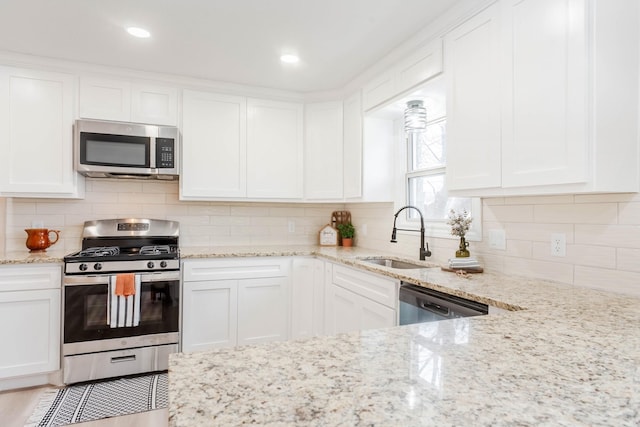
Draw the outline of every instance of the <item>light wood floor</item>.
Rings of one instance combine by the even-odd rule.
[[[0,392],[0,424],[4,427],[23,427],[39,401],[41,395],[47,391],[53,389],[53,387],[39,387],[34,388],[5,392]],[[83,427],[168,427],[168,409],[162,409],[160,410],[150,411],[141,413],[76,424]]]

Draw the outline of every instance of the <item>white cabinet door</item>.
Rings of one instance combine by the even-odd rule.
[[[72,132],[74,113],[74,102],[77,84],[74,75],[4,67],[0,67],[0,155],[0,195],[34,197],[63,197],[70,198],[82,196],[83,181],[74,170],[73,161]]]
[[[363,153],[362,149],[363,123],[361,97],[359,92],[343,101],[343,158],[344,170],[343,175],[344,185],[343,190],[345,199],[358,198],[362,196],[362,159]]]
[[[234,197],[246,197],[246,99],[241,97],[185,90],[183,94],[182,159],[180,182],[181,190],[180,195],[183,200]]]
[[[237,342],[237,298],[238,280],[221,280],[215,281],[184,282],[182,316],[182,352],[207,350],[215,348],[235,346]]]
[[[0,378],[5,378],[43,374],[52,372],[60,369],[61,334],[61,267],[46,265],[34,266],[18,265],[0,267],[0,321],[3,326],[0,330],[0,341],[3,345],[0,355]]]
[[[14,292],[0,292],[0,321],[3,326],[0,330],[0,339],[3,343],[3,349],[0,353],[0,378],[5,378],[45,373],[60,369],[60,289],[55,289]]]
[[[79,112],[80,117],[90,119],[95,119],[119,121],[130,121],[131,117],[131,86],[130,82],[117,80],[89,77],[80,77]]]
[[[501,187],[501,164],[500,69],[500,9],[498,4],[494,4],[445,36],[447,96],[447,181],[448,190]]]
[[[246,279],[239,281],[238,290],[238,345],[251,344],[273,341],[283,341],[288,339],[289,320],[288,307],[289,296],[288,277]]]
[[[638,192],[638,129],[639,3],[633,0],[610,2],[535,0],[503,0],[495,3],[445,36],[445,56],[448,84],[447,98],[448,122],[447,180],[451,196],[492,196],[632,192]]]
[[[177,126],[178,92],[176,87],[165,86],[144,82],[131,83],[127,80],[112,79],[86,76],[80,78],[80,97],[79,114],[82,118],[143,123],[172,126]]]
[[[397,326],[398,284],[396,280],[384,277],[346,266],[327,263],[326,276],[331,278],[326,285],[325,306],[325,333],[330,334],[378,328]]]
[[[343,108],[341,102],[329,102],[325,103],[305,104],[304,176],[305,198],[310,199],[342,199],[343,195]]]
[[[178,94],[177,88],[173,87],[155,85],[144,83],[133,83],[131,96],[132,100],[131,111],[131,121],[136,122],[172,126],[177,126],[177,116]]]
[[[332,334],[345,333],[360,330],[360,322],[358,312],[363,298],[355,293],[334,284],[330,284],[327,288],[326,296],[327,306],[325,317],[325,334]]]
[[[390,327],[397,325],[397,318],[396,311],[389,307],[371,300],[351,291],[334,284],[328,288],[327,295],[327,299],[332,308],[327,313],[325,327],[327,333],[333,334],[350,332],[354,331]]]
[[[588,180],[587,107],[588,50],[586,29],[587,19],[585,1],[529,0],[503,0],[505,57],[503,116],[503,187],[515,187],[583,182]]]
[[[291,338],[295,339],[297,338],[308,337],[322,334],[324,326],[323,321],[324,314],[323,310],[324,294],[324,262],[320,260],[312,258],[294,258],[293,263],[291,291]]]
[[[276,198],[289,199],[302,198],[303,194],[303,108],[302,104],[256,99],[248,99],[247,160],[247,197],[252,198]]]

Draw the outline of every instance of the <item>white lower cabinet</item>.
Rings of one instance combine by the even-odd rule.
[[[0,267],[0,325],[0,340],[3,344],[0,354],[0,380],[51,373],[60,369],[60,357],[61,343],[60,339],[61,321],[61,268],[57,265],[41,265],[35,266],[14,265]],[[0,383],[0,390],[13,387]],[[17,386],[35,385],[37,383],[23,383]]]
[[[237,280],[212,281],[185,282],[183,296],[183,316],[182,345],[183,351],[196,351],[237,345]]]
[[[315,258],[297,257],[292,260],[293,262],[291,296],[291,338],[295,339],[320,335],[324,334],[324,261]]]
[[[326,263],[325,274],[325,333],[330,334],[396,326],[399,284],[397,280],[387,278],[360,270],[336,264]]]
[[[238,345],[252,344],[273,341],[283,341],[288,339],[288,306],[289,276],[284,277],[260,278],[242,280],[238,281]]]
[[[289,297],[291,258],[265,257],[263,258],[242,258],[186,260],[183,265],[182,350],[186,352],[288,339],[289,335]]]
[[[209,350],[217,348],[301,338],[369,329],[397,326],[397,311],[399,282],[394,279],[312,257],[262,257],[185,260],[183,264],[182,352]]]

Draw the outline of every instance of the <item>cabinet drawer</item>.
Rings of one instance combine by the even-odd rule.
[[[31,266],[20,265],[16,266],[4,266],[0,267],[0,292],[7,291],[16,291],[46,289],[59,289],[61,286],[61,269],[60,265]]]
[[[226,259],[186,260],[183,264],[183,281],[190,281],[224,280],[229,279],[245,279],[275,277],[284,277],[289,276],[291,267],[291,260],[288,258],[276,258],[266,257],[264,258],[242,258]]]
[[[339,265],[333,265],[333,283],[367,298],[373,301],[377,302],[394,309],[396,308],[398,299],[397,290],[398,286],[396,280],[384,278],[374,274],[367,273],[347,267]]]

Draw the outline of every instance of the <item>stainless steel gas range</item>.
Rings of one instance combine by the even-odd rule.
[[[91,380],[168,369],[168,355],[178,351],[179,338],[180,290],[179,224],[173,221],[129,218],[84,222],[82,250],[65,257],[65,272],[63,284],[63,334],[64,382],[68,384]]]

